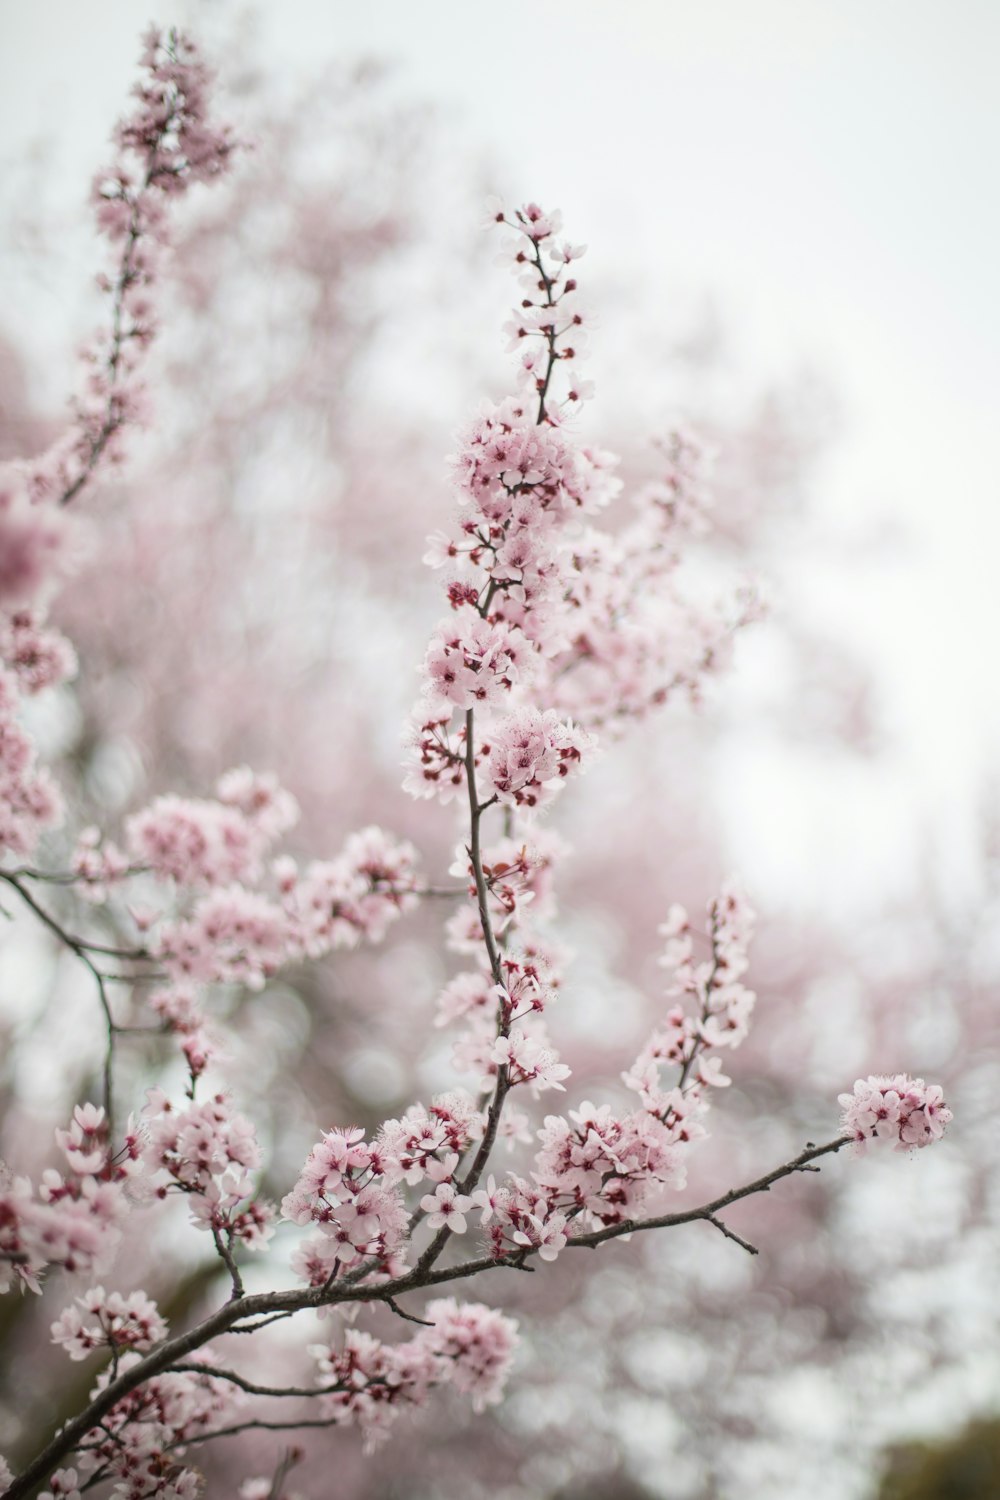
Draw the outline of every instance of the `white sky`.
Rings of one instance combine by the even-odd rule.
[[[996,287],[1000,257],[1000,4],[987,0],[510,0],[498,7],[458,0],[264,0],[260,8],[273,66],[290,73],[363,49],[398,58],[401,91],[439,102],[454,122],[457,152],[477,147],[498,166],[498,190],[563,208],[570,236],[590,242],[595,270],[635,270],[652,322],[666,315],[678,288],[709,290],[763,380],[806,363],[828,374],[847,410],[847,427],[826,483],[825,504],[852,525],[875,513],[896,515],[915,541],[905,571],[859,577],[856,592],[833,601],[846,633],[865,642],[884,679],[894,716],[896,760],[880,779],[842,789],[851,806],[834,807],[766,756],[749,757],[740,773],[755,780],[759,808],[781,793],[790,814],[777,836],[765,818],[745,824],[747,847],[767,844],[783,878],[813,864],[817,839],[852,849],[866,837],[880,844],[876,880],[913,857],[915,819],[928,819],[938,833],[969,826],[968,787],[994,759],[1000,728],[994,656],[1000,630],[996,561],[1000,551],[1000,299]],[[64,161],[82,183],[105,154],[108,131],[133,72],[137,34],[149,19],[211,22],[216,4],[107,0],[0,0],[0,155],[45,133],[65,137]]]

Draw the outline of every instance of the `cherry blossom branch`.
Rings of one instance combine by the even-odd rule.
[[[690,1050],[681,1067],[677,1087],[683,1093],[690,1077],[691,1071],[699,1056],[705,1049],[704,1027],[709,1018],[711,1000],[716,979],[723,961],[718,944],[719,926],[718,912],[713,908],[709,938],[711,949],[710,970],[704,985],[704,991],[699,1019],[700,1030],[693,1038]]]
[[[155,332],[150,309],[140,290],[153,279],[152,250],[166,238],[163,209],[157,200],[183,191],[190,182],[219,175],[236,145],[226,130],[209,129],[204,118],[206,72],[187,38],[173,29],[163,37],[154,30],[148,36],[144,60],[149,76],[139,91],[143,107],[120,128],[121,147],[139,155],[142,165],[139,183],[131,182],[125,161],[118,161],[96,189],[101,221],[111,237],[121,239],[121,251],[113,277],[103,283],[112,296],[111,328],[101,370],[93,378],[94,391],[104,399],[100,414],[81,412],[80,432],[74,446],[75,476],[64,470],[57,504],[67,506],[87,484],[121,428],[135,419],[134,398],[125,385],[137,362],[128,347],[149,345]]]
[[[155,1376],[181,1366],[187,1356],[226,1332],[239,1331],[234,1326],[246,1318],[263,1318],[270,1314],[289,1315],[305,1310],[348,1302],[390,1302],[406,1293],[471,1278],[493,1269],[527,1269],[523,1261],[537,1253],[535,1247],[523,1247],[498,1257],[483,1256],[446,1268],[417,1267],[381,1284],[350,1287],[337,1285],[248,1295],[229,1301],[195,1328],[165,1341],[106,1385],[79,1415],[67,1422],[39,1455],[14,1479],[3,1500],[26,1500],[34,1487],[79,1446],[116,1404]],[[756,1179],[696,1208],[639,1221],[627,1220],[568,1240],[568,1248],[592,1248],[625,1235],[705,1220],[723,1229],[717,1215],[738,1201],[769,1191],[778,1181],[804,1171],[817,1170],[812,1163],[853,1143],[850,1137],[843,1136],[820,1146],[808,1145],[796,1157]]]
[[[725,1222],[727,1210],[854,1142],[882,1135],[904,1150],[938,1138],[951,1117],[939,1088],[904,1076],[860,1081],[844,1103],[841,1135],[698,1207],[644,1218],[666,1188],[683,1185],[685,1148],[699,1135],[711,1088],[729,1082],[705,1050],[739,1045],[755,998],[741,983],[752,916],[732,890],[712,906],[711,959],[695,965],[682,909],[668,922],[675,1005],[624,1080],[643,1106],[620,1115],[610,1103],[547,1117],[531,1174],[477,1190],[498,1138],[507,1095],[515,1085],[560,1089],[569,1070],[548,1045],[542,1012],[559,984],[558,961],[518,912],[523,898],[542,923],[551,846],[530,816],[590,754],[593,738],[562,711],[559,653],[619,626],[631,605],[614,585],[614,537],[585,523],[617,493],[610,456],[575,444],[562,426],[586,388],[573,382],[561,407],[551,392],[557,361],[574,361],[579,351],[561,340],[584,323],[562,271],[583,249],[553,241],[559,219],[530,204],[502,221],[531,243],[513,243],[524,292],[511,326],[524,347],[520,367],[539,403],[513,396],[477,419],[455,464],[460,487],[476,513],[437,554],[467,570],[446,589],[451,610],[428,647],[415,741],[420,766],[408,783],[418,796],[467,794],[469,904],[449,919],[450,946],[476,955],[476,971],[451,981],[440,1012],[473,1019],[455,1057],[481,1074],[479,1098],[463,1090],[412,1107],[368,1141],[360,1128],[327,1130],[280,1207],[285,1221],[321,1232],[297,1246],[291,1261],[304,1286],[247,1295],[236,1257],[267,1244],[276,1210],[256,1194],[261,1155],[253,1127],[221,1091],[195,1103],[195,1087],[211,1056],[196,992],[200,984],[245,983],[261,988],[283,963],[369,937],[374,942],[419,893],[450,898],[464,893],[415,881],[416,851],[372,827],[352,836],[338,860],[313,862],[303,875],[288,857],[266,866],[263,855],[295,818],[294,798],[245,767],[221,779],[216,802],[164,796],[126,822],[127,853],[84,835],[80,874],[96,901],[139,860],[180,893],[175,912],[150,940],[153,950],[115,948],[69,933],[28,888],[39,871],[0,871],[0,875],[95,978],[107,1027],[104,1110],[82,1103],[58,1138],[70,1174],[47,1173],[35,1202],[28,1179],[13,1179],[0,1222],[10,1260],[24,1248],[35,1258],[3,1276],[35,1283],[46,1266],[95,1269],[128,1209],[127,1178],[165,1173],[154,1195],[188,1194],[193,1224],[209,1232],[231,1282],[229,1299],[194,1327],[172,1337],[150,1298],[90,1288],[53,1326],[53,1339],[76,1359],[99,1347],[111,1351],[99,1389],[6,1491],[7,1500],[24,1498],[71,1452],[98,1466],[86,1489],[125,1462],[128,1443],[162,1401],[160,1375],[194,1388],[198,1415],[157,1436],[158,1454],[238,1433],[364,1423],[367,1389],[402,1407],[462,1371],[463,1389],[480,1401],[497,1396],[513,1352],[513,1323],[495,1310],[443,1299],[426,1306],[429,1321],[405,1310],[398,1299],[500,1268],[531,1273],[566,1247],[593,1248],[619,1237],[703,1220],[752,1255],[757,1249]],[[122,248],[108,352],[60,479],[70,501],[134,411],[124,380],[136,365],[128,342],[149,337],[145,304],[129,290],[151,280],[139,234],[159,230],[158,204],[144,201],[153,182],[218,171],[230,146],[202,123],[204,70],[155,33],[147,47],[144,107],[119,137],[146,169],[106,180],[107,227]],[[114,1041],[121,1030],[110,1010],[104,958],[138,966],[154,956],[173,982],[149,1004],[180,1037],[189,1072],[188,1109],[154,1088],[144,1118],[115,1154],[110,1127]],[[253,1332],[303,1311],[348,1304],[378,1306],[425,1329],[397,1351],[354,1329],[315,1352],[328,1385],[272,1388],[189,1358],[224,1334]],[[187,1428],[228,1416],[226,1382],[254,1395],[342,1397],[344,1409],[301,1422],[252,1418],[185,1436]],[[482,849],[482,818],[496,804],[511,839],[515,806],[527,810],[533,849]],[[675,463],[658,504],[668,518],[630,540],[637,557],[662,550],[680,503]],[[442,1253],[480,1206],[486,1250],[445,1267]],[[405,1191],[427,1177],[438,1185],[411,1213]],[[680,1086],[663,1093],[659,1066],[680,1064]],[[407,1270],[424,1213],[433,1237]],[[670,677],[660,665],[628,691],[633,710],[645,683]],[[478,1341],[487,1363],[461,1368],[462,1350]],[[636,581],[656,581],[663,572],[637,564]],[[188,88],[190,130],[174,106]],[[20,838],[11,851],[28,859],[36,841]],[[135,920],[143,932],[165,915],[154,911]]]
[[[66,506],[79,494],[93,474],[110,441],[127,420],[125,407],[119,398],[119,377],[126,338],[136,337],[134,331],[124,334],[123,323],[126,291],[136,278],[135,255],[141,233],[138,200],[132,204],[126,241],[114,280],[111,339],[106,365],[106,399],[103,417],[96,432],[84,434],[85,451],[78,473],[57,498],[57,505]],[[155,179],[151,169],[144,178],[142,192],[148,191]],[[161,138],[165,138],[169,127],[169,120],[162,129]]]
[[[465,770],[470,822],[470,840],[468,852],[473,872],[479,916],[493,980],[498,987],[503,985],[502,963],[489,909],[488,889],[483,866],[480,828],[484,805],[480,802],[475,765],[475,711],[470,706],[465,713]],[[486,1166],[496,1138],[505,1100],[510,1087],[508,1066],[500,1063],[482,1139],[468,1171],[458,1184],[458,1192],[465,1194],[475,1188]],[[418,1266],[424,1270],[433,1265],[450,1238],[451,1229],[445,1223],[420,1257]],[[498,1022],[502,1033],[503,1021],[502,1004],[498,1004]]]

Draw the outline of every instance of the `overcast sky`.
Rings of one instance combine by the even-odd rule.
[[[843,599],[844,632],[869,643],[892,703],[896,760],[891,774],[858,793],[856,817],[832,817],[820,832],[834,842],[869,835],[905,861],[913,844],[914,809],[937,829],[969,828],[968,787],[995,759],[1000,723],[995,657],[1000,628],[996,567],[1000,548],[1000,295],[1000,108],[1000,4],[990,0],[526,0],[480,7],[461,0],[264,0],[259,8],[274,67],[292,73],[362,49],[398,59],[400,91],[437,101],[467,147],[496,164],[499,192],[562,207],[573,237],[589,241],[596,266],[634,267],[655,320],[680,288],[710,292],[763,380],[805,364],[824,371],[839,394],[847,423],[823,498],[833,514],[896,516],[913,540],[906,568]],[[62,166],[84,182],[106,153],[107,134],[131,75],[143,22],[212,19],[216,5],[124,0],[0,0],[0,138],[5,159],[40,134],[60,137]],[[809,861],[816,836],[814,796],[803,791],[804,832],[791,821],[780,859]],[[753,763],[746,774],[780,777],[786,799],[798,795],[782,770]]]

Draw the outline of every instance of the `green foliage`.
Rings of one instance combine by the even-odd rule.
[[[895,1450],[877,1500],[995,1500],[1000,1494],[1000,1419],[994,1418],[972,1423],[955,1437],[937,1444],[914,1444]]]

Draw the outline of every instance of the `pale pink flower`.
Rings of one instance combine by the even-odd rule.
[[[428,1214],[427,1223],[429,1228],[436,1229],[446,1227],[456,1233],[464,1233],[467,1227],[465,1215],[472,1203],[472,1198],[458,1192],[454,1184],[449,1180],[438,1183],[434,1193],[426,1195],[420,1202],[420,1206]]]

